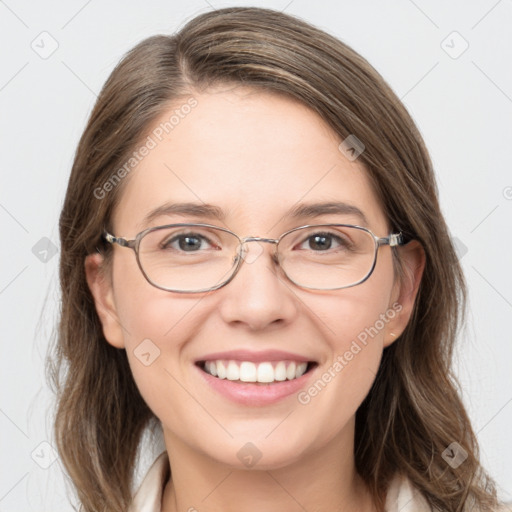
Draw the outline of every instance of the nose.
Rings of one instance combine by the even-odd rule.
[[[221,315],[226,323],[244,325],[251,330],[260,330],[273,326],[289,324],[294,319],[298,312],[297,299],[292,289],[293,284],[286,280],[275,257],[275,246],[270,239],[252,239],[244,239],[243,250],[243,260],[236,275],[227,285],[217,291],[221,293],[219,309]]]

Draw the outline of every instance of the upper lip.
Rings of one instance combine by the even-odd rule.
[[[219,352],[207,354],[196,360],[196,362],[199,362],[215,360],[232,360],[257,362],[291,360],[295,361],[308,362],[313,361],[312,359],[290,352],[279,350],[268,350],[255,352],[248,350],[230,350],[232,351]]]

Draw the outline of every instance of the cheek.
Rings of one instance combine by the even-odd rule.
[[[202,322],[198,317],[198,304],[200,297],[173,294],[156,288],[147,282],[138,267],[134,258],[119,258],[114,267],[115,297],[116,309],[123,335],[127,355],[135,381],[145,399],[152,397],[148,405],[162,390],[169,378],[168,372],[174,371],[176,362],[179,358],[180,353],[187,340],[194,337]]]
[[[191,313],[199,298],[166,292],[151,285],[144,277],[137,264],[133,254],[123,254],[114,263],[115,300],[117,313],[123,328],[123,333],[127,349],[133,349],[144,339],[148,338],[158,343],[179,328],[180,321]]]
[[[322,314],[318,323],[322,328],[330,348],[328,359],[314,381],[298,395],[299,403],[305,408],[305,414],[329,418],[323,425],[318,425],[318,439],[334,436],[353,416],[368,393],[376,377],[382,355],[384,338],[387,324],[398,314],[398,309],[389,304],[393,285],[393,276],[391,270],[391,259],[382,258],[371,277],[364,283],[355,287],[340,291],[336,296],[325,297],[321,308]]]
[[[390,306],[391,302],[394,279],[390,255],[385,254],[378,262],[374,271],[367,281],[354,287],[338,291],[335,295],[323,298],[323,302],[321,305],[322,315],[326,328],[326,334],[333,348],[337,349],[337,353],[349,350],[352,341],[358,340],[362,343],[381,340],[384,334],[387,322],[395,316],[395,310]]]
[[[134,380],[144,400],[158,418],[162,419],[181,402],[188,404],[190,399],[183,391],[182,385],[184,368],[181,367],[188,345],[188,341],[196,337],[202,322],[198,317],[195,306],[199,299],[189,300],[177,298],[166,292],[154,288],[147,292],[143,289],[132,298],[125,301],[124,317],[128,332],[125,335],[127,355]]]

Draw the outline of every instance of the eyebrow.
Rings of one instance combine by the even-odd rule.
[[[343,202],[325,202],[321,203],[313,203],[305,204],[301,203],[293,208],[285,215],[295,219],[311,218],[329,214],[340,215],[350,215],[358,217],[363,225],[369,225],[368,220],[362,210],[354,205]]]
[[[293,207],[284,214],[282,218],[289,218],[295,220],[319,217],[323,215],[351,215],[359,218],[361,225],[368,226],[368,220],[363,211],[354,205],[343,202],[332,202],[301,203]],[[142,222],[143,226],[147,225],[160,216],[167,216],[178,215],[224,221],[227,215],[226,212],[217,206],[204,203],[182,202],[180,203],[166,203],[150,211],[144,218]]]
[[[142,220],[142,225],[147,225],[160,216],[165,216],[178,215],[212,219],[223,221],[227,214],[220,208],[216,206],[204,203],[183,202],[181,203],[166,203],[150,211]]]

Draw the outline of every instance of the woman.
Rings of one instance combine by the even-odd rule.
[[[464,280],[439,205],[431,162],[414,122],[384,80],[364,59],[338,40],[292,16],[260,8],[226,8],[195,17],[174,37],[158,36],[145,40],[126,55],[105,84],[78,147],[60,220],[62,307],[55,374],[60,389],[55,431],[60,454],[85,511],[267,510],[450,511],[499,510],[494,484],[480,466],[476,439],[451,372],[452,351],[465,297]],[[142,434],[155,425],[161,426],[165,448],[135,494],[132,481]]]

